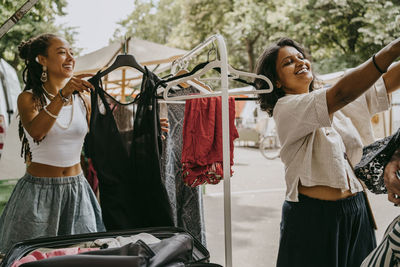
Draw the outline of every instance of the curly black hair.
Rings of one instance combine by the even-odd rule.
[[[286,46],[290,46],[296,48],[305,58],[309,59],[310,57],[306,52],[304,48],[292,39],[285,37],[286,38],[281,38],[278,42],[265,49],[264,51],[258,59],[255,70],[256,74],[260,74],[265,76],[269,78],[274,86],[272,93],[262,94],[258,94],[258,100],[260,104],[260,108],[268,113],[272,118],[273,114],[273,110],[279,98],[285,96],[284,90],[280,87],[276,87],[277,82],[279,78],[277,73],[276,64],[277,59],[278,55],[280,49]],[[269,88],[267,82],[261,79],[255,79],[256,89],[260,90]],[[314,79],[309,88],[310,92],[313,91]]]

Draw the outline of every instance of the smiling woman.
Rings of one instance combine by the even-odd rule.
[[[303,48],[290,38],[284,38],[265,50],[258,60],[256,72],[266,76],[276,85],[270,94],[260,94],[260,104],[262,109],[267,111],[274,119],[281,147],[281,159],[285,166],[285,178],[287,187],[286,198],[282,209],[281,232],[277,266],[341,267],[359,266],[364,258],[373,250],[376,244],[372,215],[364,195],[362,185],[355,175],[350,162],[354,164],[361,160],[363,146],[374,141],[371,123],[371,118],[374,114],[388,109],[391,105],[388,95],[400,87],[400,63],[396,63],[388,69],[389,65],[400,55],[400,39],[395,40],[380,51],[369,60],[345,74],[336,84],[329,88],[315,88],[313,83],[315,79],[310,62]],[[262,80],[256,80],[257,89],[265,88],[267,84]]]
[[[76,234],[92,232],[105,231],[101,216],[101,211],[96,198],[82,172],[80,158],[84,138],[88,130],[88,116],[90,108],[89,102],[82,93],[94,87],[82,78],[89,75],[73,76],[75,61],[70,46],[63,38],[50,34],[43,34],[22,43],[19,47],[20,57],[25,60],[26,66],[23,73],[25,85],[24,91],[18,96],[18,108],[20,119],[20,127],[19,132],[22,143],[22,149],[27,165],[27,172],[18,182],[0,218],[0,253],[5,253],[16,242],[37,237]]]

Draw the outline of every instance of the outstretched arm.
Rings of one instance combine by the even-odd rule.
[[[400,37],[386,46],[375,55],[375,65],[372,58],[345,74],[343,78],[338,81],[335,85],[328,89],[326,95],[329,114],[332,114],[357,98],[372,86],[382,74],[378,69],[385,71],[392,63],[395,60],[400,56]],[[390,92],[398,88],[400,85],[399,79],[395,74],[400,72],[400,68],[396,63],[384,76],[385,83],[389,88]]]
[[[383,77],[388,94],[389,94],[399,89],[400,87],[400,62],[397,62],[390,66],[390,67],[387,72],[387,73],[384,74]]]

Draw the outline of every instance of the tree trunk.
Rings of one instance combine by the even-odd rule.
[[[248,56],[249,64],[249,71],[252,72],[253,72],[255,65],[254,47],[255,42],[257,41],[261,34],[260,32],[251,40],[252,39],[247,39],[245,40],[246,44],[246,51]]]
[[[254,51],[253,46],[254,43],[247,39],[246,40],[246,50],[248,57],[249,67],[249,71],[252,72],[253,72],[254,64]]]

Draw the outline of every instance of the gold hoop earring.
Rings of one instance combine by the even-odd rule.
[[[47,67],[45,66],[43,66],[42,71],[41,77],[40,79],[43,83],[47,81]]]

